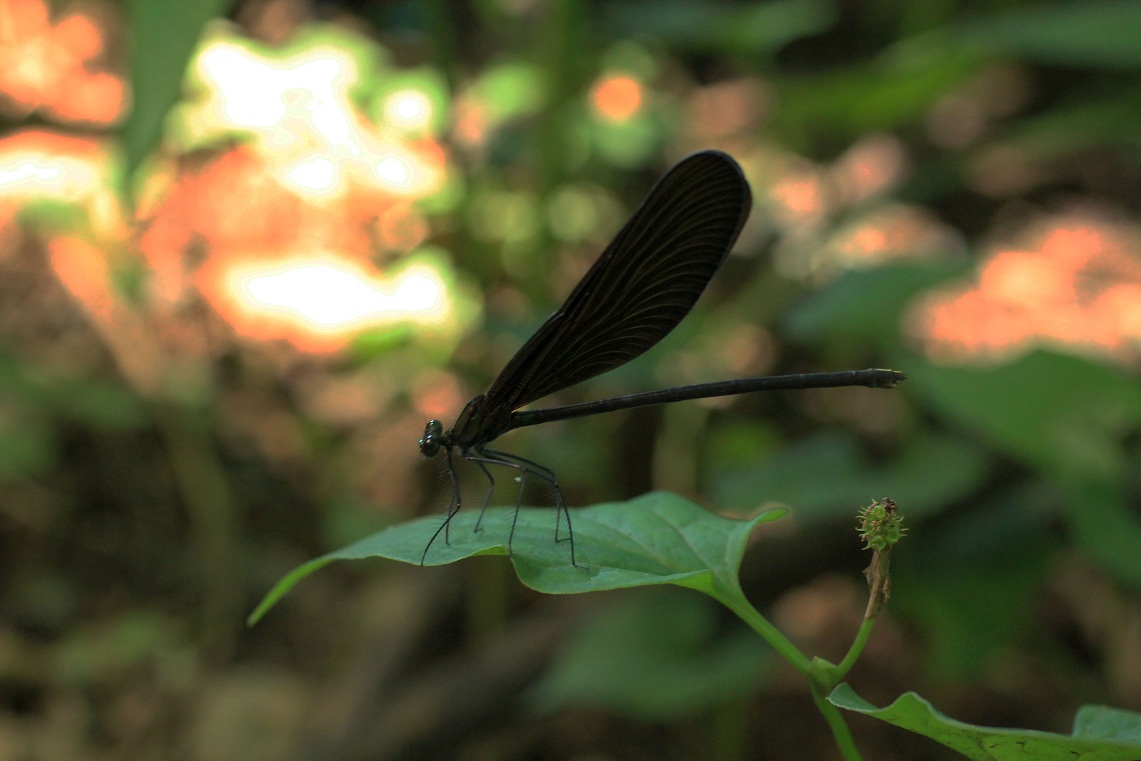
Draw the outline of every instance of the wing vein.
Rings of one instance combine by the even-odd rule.
[[[740,168],[731,157],[718,151],[702,151],[678,162],[661,178],[561,306],[518,351],[486,393],[488,404],[514,409],[615,368],[642,354],[669,333],[689,312],[735,242],[751,208],[751,193]]]

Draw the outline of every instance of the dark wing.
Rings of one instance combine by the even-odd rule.
[[[615,368],[640,355],[664,338],[689,312],[735,242],[751,208],[751,193],[738,163],[720,151],[703,151],[681,160],[664,175],[561,306],[516,353],[486,393],[487,402],[494,408],[514,409]]]

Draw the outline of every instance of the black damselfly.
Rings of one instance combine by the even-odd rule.
[[[571,562],[575,564],[570,515],[553,471],[521,456],[486,448],[489,443],[510,430],[536,424],[655,404],[762,391],[857,386],[892,388],[906,377],[903,373],[884,369],[758,377],[678,387],[547,409],[516,411],[522,406],[617,367],[637,357],[664,338],[690,310],[734,244],[751,210],[750,188],[737,162],[725,153],[709,150],[690,155],[668,170],[563,303],[516,353],[487,391],[468,402],[451,429],[445,432],[439,420],[429,421],[418,444],[423,455],[431,458],[444,448],[453,492],[447,516],[425,547],[421,562],[442,530],[448,540],[448,526],[462,504],[452,451],[480,467],[490,484],[476,527],[477,531],[495,486],[488,464],[517,470],[521,497],[526,476],[532,476],[552,486],[556,497],[556,542],[562,517],[566,516]],[[508,542],[510,548],[518,515],[518,502]]]

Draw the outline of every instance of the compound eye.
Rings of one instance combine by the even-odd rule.
[[[435,456],[438,452],[441,445],[441,439],[443,431],[442,424],[439,420],[432,420],[427,423],[423,437],[419,441],[419,448],[423,456],[430,458]]]

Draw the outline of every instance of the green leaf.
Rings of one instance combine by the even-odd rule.
[[[1137,552],[1141,544],[1141,522],[1137,517],[1124,478],[1116,482],[1104,479],[1074,479],[1063,479],[1062,488],[1067,497],[1066,504],[1068,517],[1077,541],[1087,554],[1113,575],[1137,589],[1141,589],[1141,563],[1137,563]]]
[[[1075,717],[1073,736],[1077,738],[1105,740],[1126,744],[1141,745],[1141,717],[1138,713],[1108,706],[1087,705],[1080,708]]]
[[[719,637],[722,626],[717,606],[699,595],[663,592],[654,594],[642,593],[602,612],[573,635],[536,689],[532,704],[544,712],[568,706],[598,707],[643,720],[667,720],[682,715],[690,715],[745,696],[757,690],[773,654],[753,632],[735,626],[731,632]]]
[[[977,73],[983,62],[976,52],[923,40],[891,51],[863,65],[846,67],[811,76],[799,75],[776,81],[781,108],[773,115],[771,129],[786,146],[795,149],[813,145],[814,141],[823,139],[830,145],[850,142],[870,131],[897,129],[923,118],[933,104]]]
[[[1128,484],[1134,466],[1123,445],[1130,433],[1141,425],[1141,385],[1123,372],[1076,357],[1039,351],[1000,367],[985,369],[937,367],[917,361],[907,363],[909,392],[925,397],[932,408],[955,424],[976,430],[991,444],[1049,478],[1067,497],[1065,507],[1078,541],[1089,554],[1119,578],[1135,586],[1141,585],[1135,549],[1141,539],[1141,523],[1129,513]]]
[[[95,378],[80,375],[70,376],[58,374],[19,360],[0,350],[0,394],[24,408],[41,412],[50,412],[102,428],[121,428],[139,426],[145,419],[144,410],[138,398],[123,386]]]
[[[572,511],[577,567],[571,565],[568,542],[555,542],[555,510],[551,508],[519,508],[510,558],[523,584],[542,593],[569,594],[633,587],[672,584],[697,589],[718,598],[741,598],[736,575],[751,531],[757,524],[783,517],[785,510],[768,510],[746,521],[720,517],[677,495],[657,491],[624,503],[608,503]],[[249,619],[253,624],[302,578],[336,560],[381,557],[412,564],[441,565],[480,555],[509,555],[507,544],[515,508],[488,508],[479,533],[472,531],[480,511],[463,510],[451,520],[449,543],[441,532],[424,558],[424,549],[442,522],[441,516],[429,516],[393,527],[300,566],[276,584]]]
[[[543,106],[547,97],[541,72],[531,63],[508,61],[487,68],[471,86],[470,95],[486,110],[488,119],[492,124],[534,113]]]
[[[893,557],[892,608],[916,622],[927,645],[929,669],[946,678],[978,678],[1006,656],[1019,638],[1026,637],[1047,565],[1057,556],[1057,540],[1049,529],[1054,524],[1040,505],[1054,493],[1035,479],[1027,484],[1009,486],[987,496],[974,495],[968,506],[960,505],[952,521],[942,521],[936,530],[917,530]]]
[[[1012,149],[1024,154],[1031,163],[1045,162],[1080,151],[1103,150],[1110,146],[1119,146],[1136,151],[1141,142],[1141,138],[1133,127],[1141,117],[1141,100],[1131,83],[1124,81],[1120,87],[1099,87],[1095,93],[1082,92],[1077,98],[1062,101],[1041,112],[1023,117],[1003,131],[995,143],[999,149]]]
[[[130,71],[132,92],[132,111],[124,127],[123,142],[125,157],[124,182],[129,185],[133,172],[160,141],[165,117],[180,97],[184,73],[206,21],[222,14],[230,6],[230,0],[129,0],[128,5],[129,26],[132,42]]]
[[[912,692],[906,693],[884,708],[878,708],[859,697],[848,684],[841,684],[829,696],[829,701],[838,707],[867,715],[930,738],[975,761],[1136,761],[1141,755],[1141,715],[1118,709],[1088,706],[1079,711],[1072,736],[1032,730],[992,728],[963,723],[941,714],[929,702]]]
[[[963,24],[955,32],[961,46],[987,49],[1002,55],[1018,53],[1029,59],[1048,64],[1118,69],[1136,69],[1141,63],[1141,5],[1134,0],[1112,0],[1093,2],[1080,3],[1032,4],[1011,12]]]
[[[54,464],[56,456],[54,430],[42,421],[34,419],[27,419],[11,411],[4,411],[0,416],[0,481],[19,476],[42,475]]]
[[[165,613],[140,608],[125,611],[105,620],[101,619],[70,630],[52,648],[49,664],[53,678],[66,685],[87,688],[102,684],[117,683],[139,669],[155,669],[162,673],[178,673],[174,669],[186,669],[187,658],[193,658],[193,647],[185,640],[184,622]]]
[[[849,342],[862,340],[882,342],[898,335],[900,317],[915,296],[967,271],[967,264],[922,262],[891,264],[865,269],[847,271],[826,287],[812,294],[796,305],[781,322],[781,335],[803,342],[830,340]]]
[[[900,457],[882,467],[875,467],[864,457],[851,436],[829,431],[784,448],[760,463],[734,469],[714,478],[715,503],[725,507],[755,504],[757,494],[794,507],[798,520],[821,521],[843,516],[851,520],[857,506],[879,496],[888,495],[901,504],[908,515],[917,518],[937,511],[972,493],[988,475],[989,463],[977,446],[953,437],[921,436],[910,442]]]
[[[1127,433],[1141,425],[1141,385],[1124,373],[1074,356],[1037,351],[1005,365],[989,369],[942,367],[927,364],[916,358],[908,361],[905,368],[908,373],[907,393],[923,396],[934,409],[954,423],[975,430],[996,447],[1038,470],[1108,478],[1118,477],[1129,467],[1119,444]]]
[[[639,0],[614,4],[609,7],[611,22],[621,34],[638,37],[653,37],[676,48],[751,56],[772,55],[795,40],[824,32],[833,25],[838,17],[838,9],[834,0],[779,0],[763,3],[710,4],[691,0]]]

